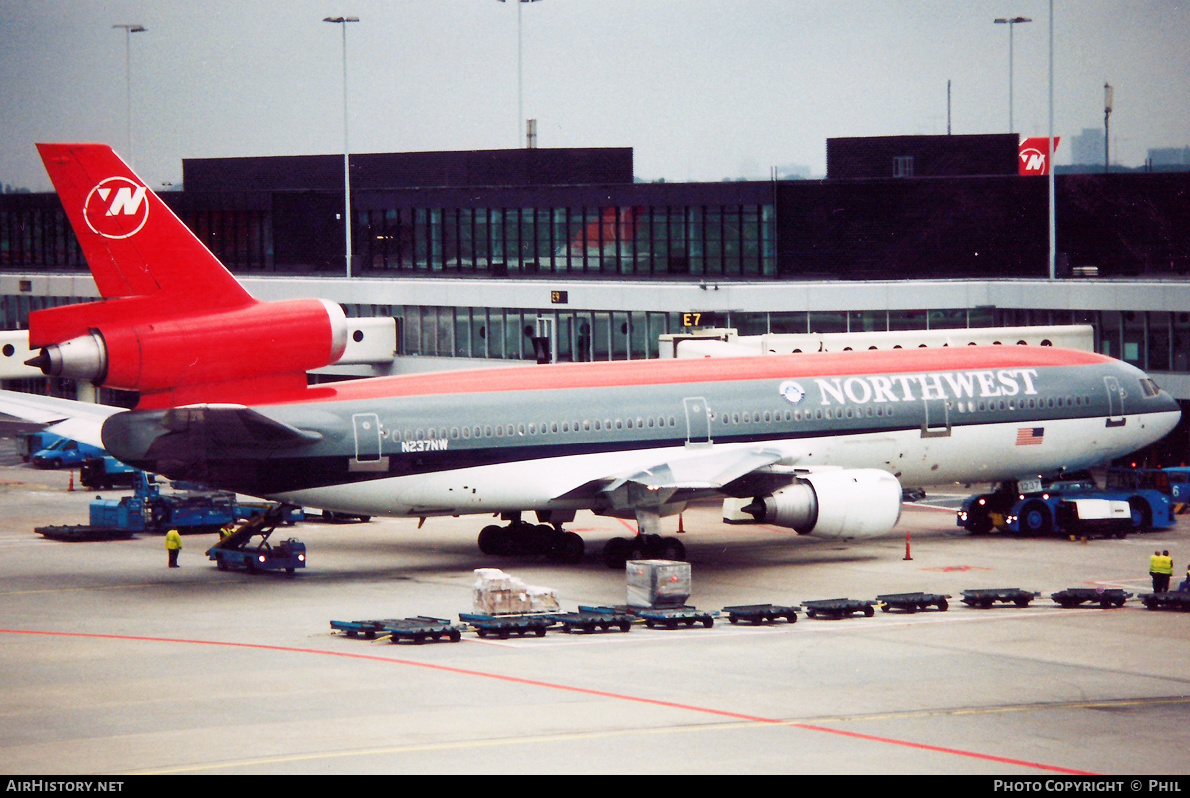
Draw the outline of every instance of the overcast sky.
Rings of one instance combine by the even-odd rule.
[[[0,183],[49,191],[34,142],[78,140],[110,142],[152,186],[180,182],[182,158],[343,152],[342,26],[322,22],[327,15],[358,16],[346,31],[350,144],[353,153],[520,147],[524,128],[517,115],[517,3],[471,0],[0,0]],[[632,146],[639,178],[678,181],[768,176],[771,166],[803,165],[816,176],[824,174],[827,137],[946,133],[948,79],[951,83],[951,130],[955,134],[1008,132],[1009,26],[993,24],[996,17],[1031,17],[1015,27],[1015,127],[1022,136],[1047,133],[1048,0],[543,0],[522,6],[524,116],[536,118],[541,147]],[[1103,128],[1103,83],[1116,88],[1111,124],[1113,161],[1140,166],[1149,148],[1190,146],[1190,4],[1173,0],[1055,0],[1055,133],[1064,138],[1056,162],[1069,163],[1068,137],[1086,128]],[[140,23],[148,30],[131,36],[132,143],[125,130],[125,34],[116,23]]]

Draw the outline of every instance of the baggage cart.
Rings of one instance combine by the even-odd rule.
[[[362,638],[370,640],[388,638],[393,645],[403,640],[419,645],[428,641],[437,642],[443,641],[456,642],[461,641],[461,628],[447,620],[424,616],[417,616],[412,618],[353,621],[330,621],[332,630],[342,632],[351,638]]]
[[[701,624],[705,628],[712,628],[714,621],[712,613],[700,611],[693,607],[684,606],[667,608],[633,608],[633,612],[644,620],[647,628],[655,628],[676,629],[681,626],[692,628],[697,624]]]
[[[1064,589],[1051,594],[1051,599],[1064,608],[1071,608],[1079,606],[1085,603],[1097,604],[1102,608],[1122,607],[1127,599],[1134,595],[1118,588],[1099,588],[1077,587]]]
[[[70,542],[83,542],[132,539],[134,535],[132,530],[124,528],[104,526],[82,525],[54,525],[35,528],[35,532],[49,539]]]
[[[791,624],[797,621],[797,607],[769,604],[757,604],[755,605],[740,605],[724,607],[722,612],[726,613],[731,624],[746,622],[755,625],[763,623],[773,623],[782,618]]]
[[[503,640],[515,635],[521,637],[532,634],[538,637],[544,637],[547,631],[554,623],[552,616],[547,614],[523,615],[491,615],[472,613],[460,613],[459,619],[475,630],[480,639],[493,636]]]
[[[567,633],[581,631],[585,633],[606,632],[617,629],[621,632],[628,632],[636,617],[630,613],[607,607],[598,607],[580,606],[578,612],[554,614],[550,616],[554,621],[561,625],[563,631]]]
[[[1142,594],[1139,598],[1148,610],[1167,610],[1190,611],[1190,592],[1172,591]]]
[[[991,607],[996,603],[1011,603],[1018,607],[1026,607],[1031,603],[1032,599],[1038,597],[1040,593],[1023,590],[1019,588],[993,588],[991,589],[975,589],[962,591],[962,602],[971,607],[986,609]]]
[[[888,612],[893,609],[903,610],[908,613],[912,613],[932,607],[936,607],[938,611],[947,612],[949,595],[927,593],[921,592],[911,592],[907,593],[877,595],[876,600],[881,606],[882,612]]]
[[[866,617],[873,617],[875,601],[865,600],[854,600],[847,598],[836,598],[832,599],[807,601],[802,605],[808,618],[824,617],[834,619],[849,617],[855,613],[861,613]]]

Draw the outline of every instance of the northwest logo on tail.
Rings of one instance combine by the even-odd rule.
[[[100,236],[111,239],[126,239],[138,233],[147,221],[149,210],[146,187],[124,177],[111,177],[100,182],[89,193],[84,204],[83,215],[90,230]]]

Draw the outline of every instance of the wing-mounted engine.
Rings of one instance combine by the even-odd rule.
[[[807,473],[799,477],[795,483],[765,496],[758,497],[741,509],[759,522],[793,529],[799,533],[828,538],[872,537],[889,534],[899,519],[902,501],[901,485],[893,475],[879,469],[842,469]]]
[[[305,388],[307,371],[335,363],[346,347],[349,325],[339,305],[322,300],[250,303],[237,308],[194,313],[156,296],[152,306],[142,297],[49,309],[31,317],[31,344],[43,347],[37,357],[28,362],[48,375],[92,382],[98,385],[141,392],[141,409],[199,402],[244,402]],[[161,304],[168,306],[169,314],[163,314]],[[141,306],[133,314],[127,306]],[[81,330],[75,319],[84,318]]]

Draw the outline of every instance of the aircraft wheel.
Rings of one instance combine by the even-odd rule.
[[[622,569],[628,557],[629,541],[621,537],[616,537],[609,540],[604,546],[602,553],[605,565],[609,568],[616,569]]]
[[[685,561],[686,555],[684,544],[676,538],[668,537],[662,540],[660,547],[660,555],[662,559],[677,561]]]
[[[505,544],[505,531],[502,527],[495,525],[490,525],[482,529],[478,537],[478,545],[482,553],[489,555],[500,555],[504,554]]]
[[[573,564],[581,562],[585,553],[585,544],[582,538],[578,534],[571,532],[561,532],[558,548],[559,559],[564,563]]]

